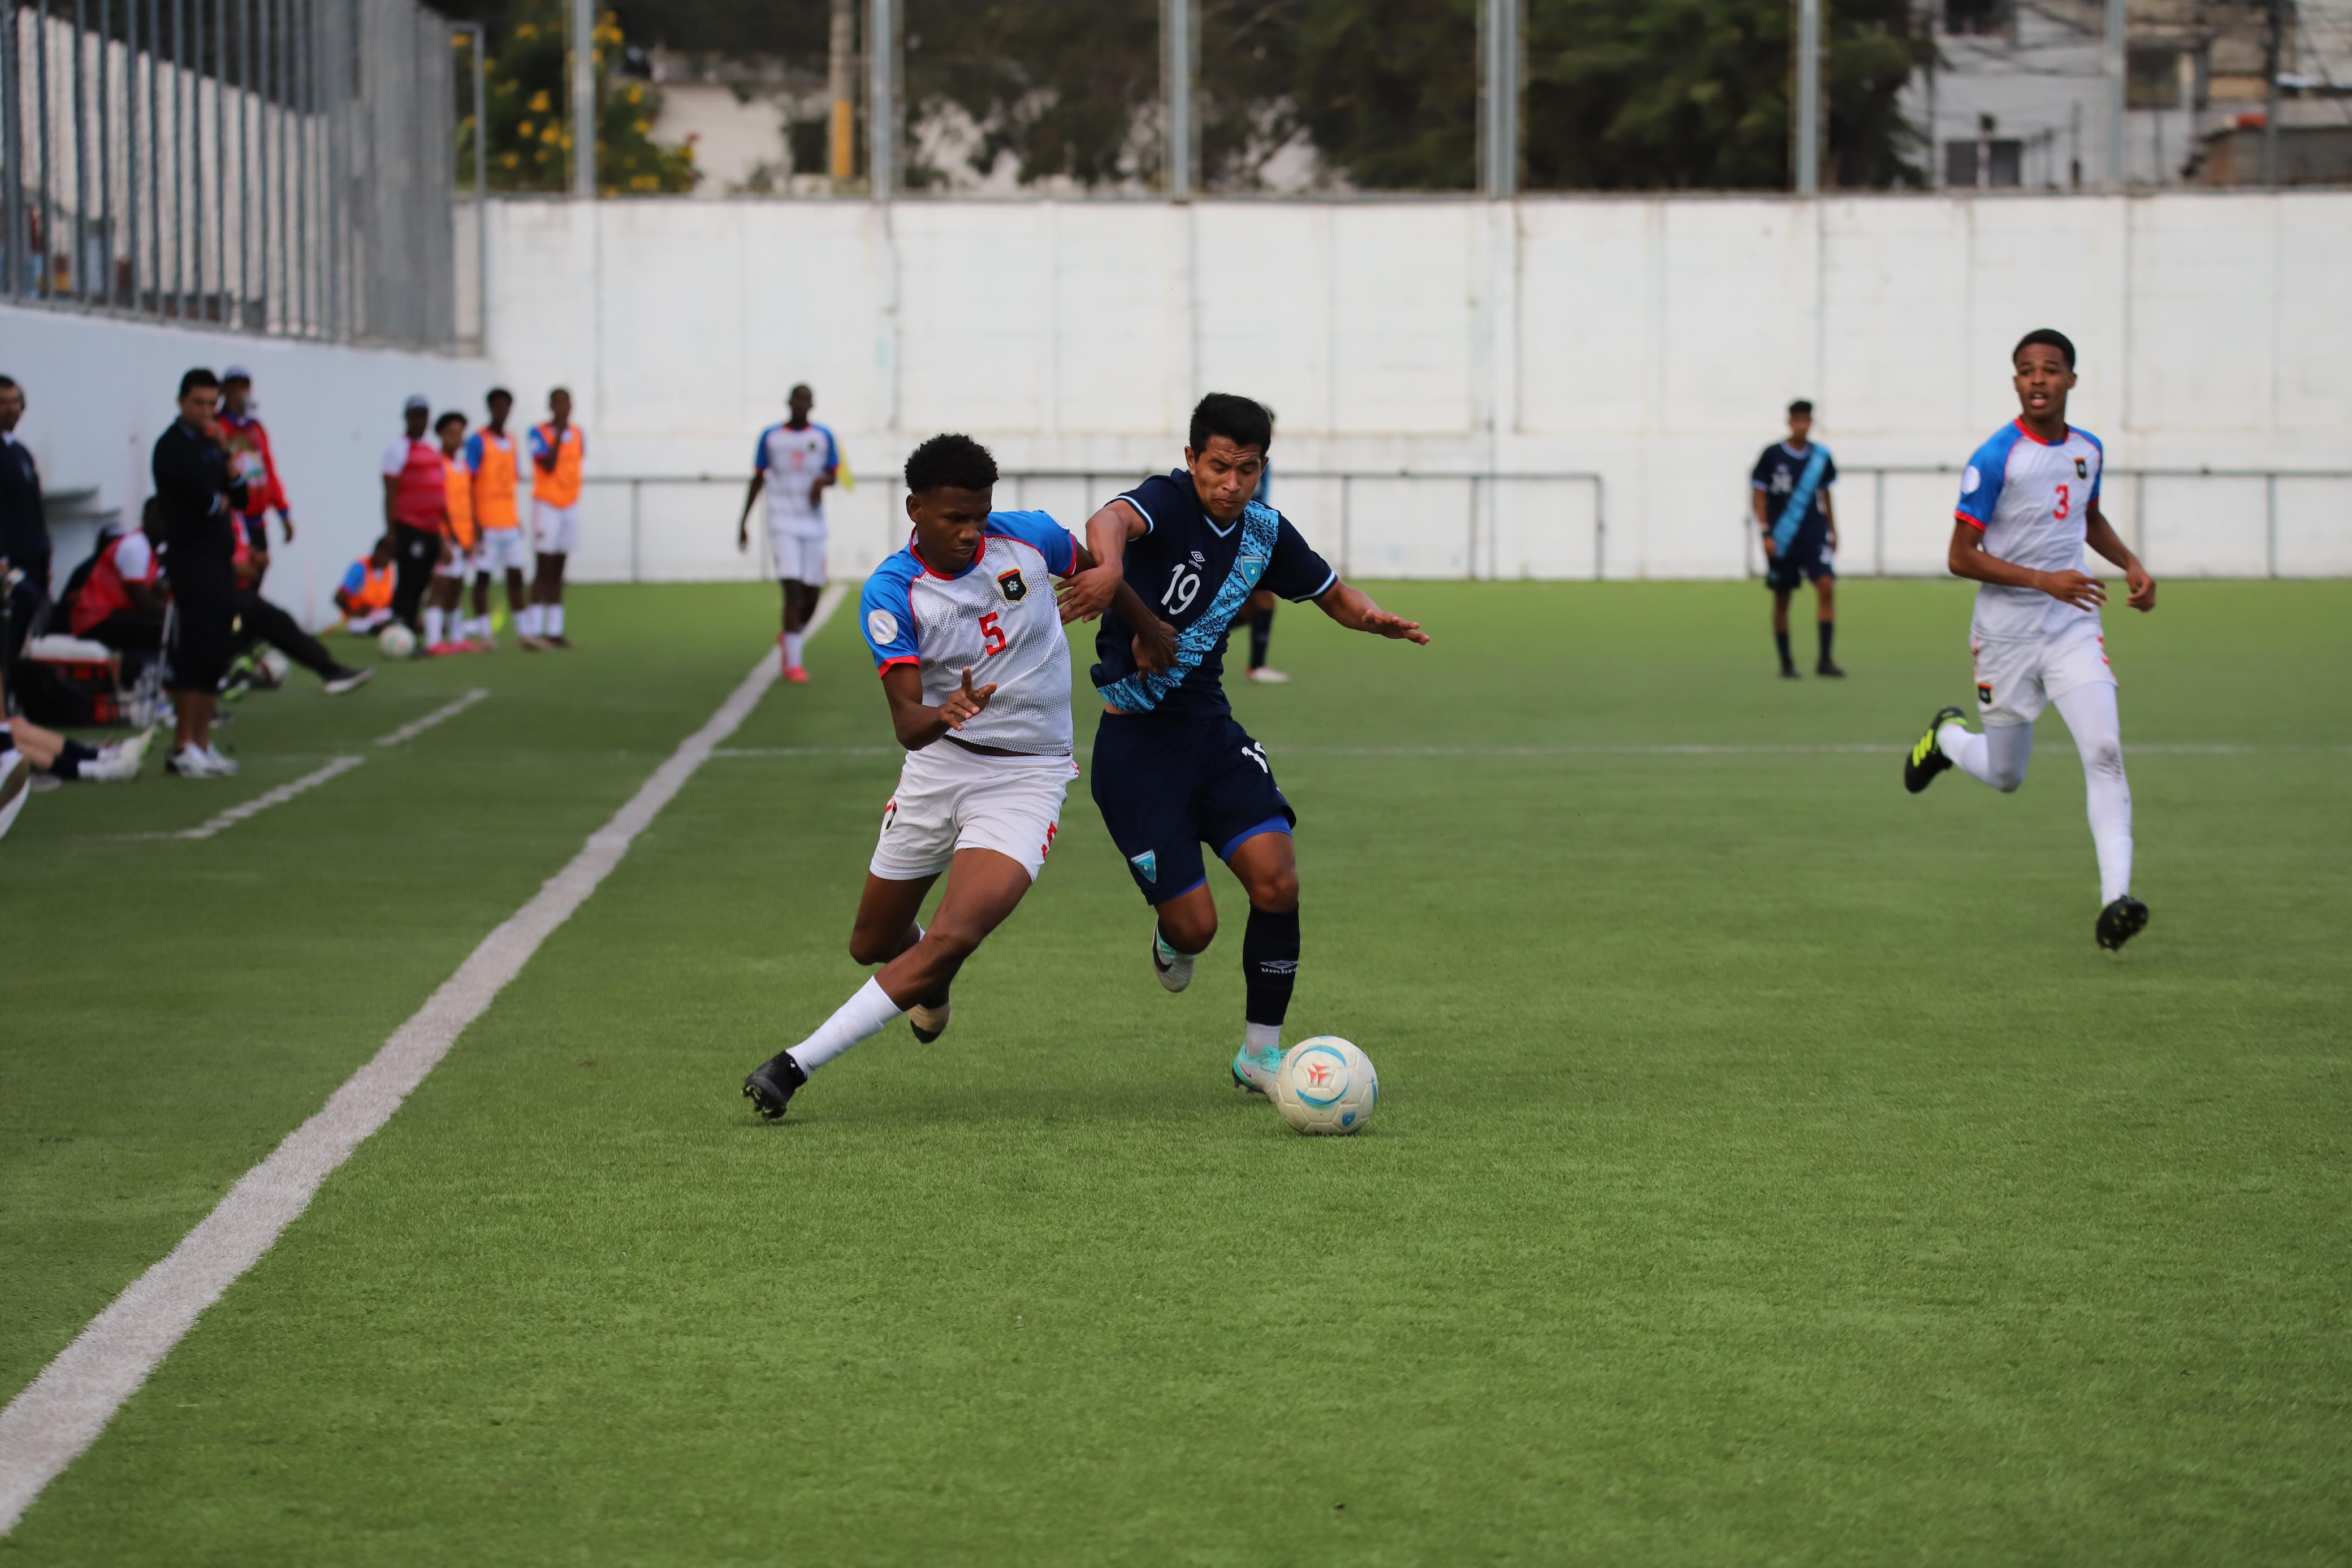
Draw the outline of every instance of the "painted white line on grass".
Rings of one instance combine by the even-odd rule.
[[[461,967],[318,1112],[244,1176],[171,1253],[135,1281],[0,1413],[0,1535],[12,1529],[43,1489],[97,1438],[115,1413],[201,1316],[306,1208],[325,1179],[390,1117],[542,945],[589,897],[640,833],[722,741],[739,727],[779,674],[774,654],[769,651],[714,714],[521,909],[485,937]],[[821,629],[845,590],[828,587],[807,630]]]
[[[1312,756],[1370,758],[1483,758],[1599,757],[1730,757],[1838,755],[1885,757],[1907,751],[1908,742],[1731,745],[1697,744],[1539,747],[1415,746],[1366,747],[1267,746],[1269,756]],[[2155,743],[2125,746],[2126,755],[2209,756],[2244,756],[2282,754],[2352,755],[2352,746],[2252,746]],[[898,747],[723,747],[711,754],[718,759],[837,758],[904,755]]]
[[[265,810],[292,799],[363,764],[365,758],[359,755],[338,756],[321,768],[230,808],[201,824],[167,836],[186,840],[205,840]]]
[[[488,688],[475,688],[443,706],[376,739],[374,744],[381,747],[396,746],[452,717],[490,695]]]

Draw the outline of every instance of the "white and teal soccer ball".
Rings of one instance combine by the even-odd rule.
[[[395,622],[386,626],[380,633],[377,640],[381,651],[386,657],[396,660],[406,659],[414,653],[416,641],[415,633],[404,624]]]
[[[1380,1099],[1378,1075],[1368,1055],[1352,1043],[1337,1036],[1318,1036],[1298,1042],[1286,1052],[1276,1073],[1273,1099],[1281,1114],[1299,1133],[1315,1135],[1345,1135],[1360,1132],[1370,1121]]]
[[[261,689],[277,689],[284,685],[290,672],[291,663],[287,654],[273,647],[265,649],[255,660],[254,685]]]

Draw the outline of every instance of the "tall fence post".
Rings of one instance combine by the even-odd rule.
[[[1195,177],[1192,166],[1193,120],[1192,0],[1162,0],[1160,5],[1165,104],[1163,156],[1168,197],[1177,202],[1190,199]]]
[[[1522,0],[1484,0],[1481,9],[1480,124],[1478,169],[1482,194],[1494,199],[1509,199],[1518,194],[1519,120],[1523,81]]]
[[[869,0],[867,37],[869,188],[873,200],[888,201],[895,193],[898,150],[897,27],[893,0]]]
[[[2105,103],[2106,158],[2106,189],[2118,193],[2126,188],[2128,173],[2126,141],[2127,0],[2105,0],[2102,56]]]
[[[1821,109],[1822,0],[1799,0],[1793,110],[1793,141],[1794,184],[1797,196],[1810,198],[1819,194],[1822,159],[1820,143]]]
[[[577,199],[593,199],[596,193],[595,147],[594,0],[571,0],[567,7],[570,37],[569,103],[572,133],[571,194]]]

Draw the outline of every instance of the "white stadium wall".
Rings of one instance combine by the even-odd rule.
[[[1792,396],[1810,396],[1847,478],[1839,492],[1848,570],[1934,571],[1950,527],[1951,475],[1864,470],[1952,467],[2011,413],[2006,351],[2031,327],[2062,327],[2083,355],[2076,421],[2104,437],[2115,468],[2255,470],[2253,478],[2116,477],[2108,507],[2162,571],[2227,574],[2352,573],[2352,193],[2205,193],[2137,197],[1432,200],[1331,203],[506,201],[491,206],[489,351],[530,408],[552,382],[574,390],[595,476],[719,476],[712,484],[599,485],[591,494],[583,577],[756,575],[732,541],[754,434],[805,379],[855,469],[883,476],[923,434],[960,428],[991,442],[1007,470],[1088,470],[1100,477],[1031,481],[1016,494],[1074,522],[1122,482],[1176,460],[1187,408],[1206,389],[1244,391],[1277,410],[1276,473],[1353,472],[1350,481],[1282,480],[1276,498],[1361,575],[1710,577],[1746,570],[1746,473]],[[835,573],[860,573],[897,541],[887,485],[869,484],[835,501]],[[1537,478],[1379,481],[1400,471]]]
[[[386,444],[401,434],[401,407],[409,394],[425,394],[437,408],[473,408],[488,379],[483,361],[173,328],[66,311],[0,306],[0,371],[25,385],[29,408],[16,434],[33,452],[49,492],[98,487],[97,504],[133,522],[152,489],[150,464],[152,444],[175,415],[178,379],[189,367],[241,365],[253,371],[257,402],[296,519],[297,541],[283,547],[272,523],[273,563],[265,591],[308,625],[333,620],[332,590],[345,570],[383,531],[379,460]],[[56,587],[92,548],[95,529],[57,527]]]

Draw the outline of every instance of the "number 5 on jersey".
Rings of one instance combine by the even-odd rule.
[[[1007,646],[1007,640],[998,620],[998,612],[989,612],[980,616],[978,624],[984,640],[984,656],[993,656],[1003,652]]]

